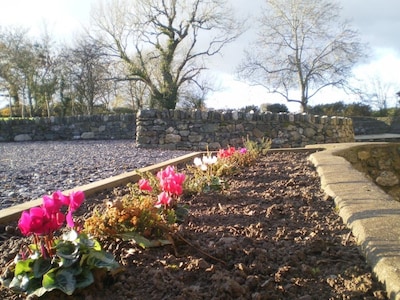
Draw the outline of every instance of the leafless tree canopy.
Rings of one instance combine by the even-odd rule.
[[[308,100],[322,89],[328,86],[342,87],[351,73],[352,68],[359,58],[363,56],[363,45],[359,42],[358,33],[350,28],[348,22],[340,20],[340,8],[336,2],[325,0],[266,0],[266,7],[263,15],[259,22],[259,36],[254,48],[247,52],[246,59],[239,68],[239,73],[242,78],[250,78],[252,83],[261,85],[282,96],[288,101],[300,103],[303,111],[307,109]]]
[[[223,47],[237,38],[243,25],[235,19],[225,0],[138,0],[134,1],[115,0],[102,3],[93,14],[93,19],[100,33],[107,43],[112,54],[122,59],[128,66],[127,79],[141,82],[146,85],[150,93],[150,107],[175,108],[182,87],[192,83],[194,87],[199,86],[196,81],[201,71],[205,69],[204,59],[220,52]]]

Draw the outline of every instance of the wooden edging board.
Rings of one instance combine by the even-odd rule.
[[[80,190],[84,192],[86,197],[87,197],[96,193],[102,191],[126,184],[130,182],[135,183],[141,178],[137,173],[150,172],[156,172],[170,165],[177,165],[189,161],[207,152],[194,152],[153,165],[104,179],[88,184],[76,187],[62,192],[67,195],[72,191]],[[0,210],[0,224],[5,224],[17,220],[23,211],[28,210],[32,207],[40,206],[42,203],[42,198],[38,198],[24,203],[13,206]],[[323,150],[323,148],[317,147],[315,148],[283,148],[269,149],[268,152],[306,152]]]
[[[150,172],[156,172],[170,165],[176,165],[187,162],[204,153],[205,152],[194,152],[189,154],[165,161],[160,163],[145,167],[101,180],[67,190],[62,192],[67,195],[72,191],[78,190],[83,191],[86,197],[87,197],[96,193],[102,191],[126,184],[130,182],[136,183],[141,177],[137,173]],[[0,224],[5,224],[17,220],[23,211],[28,210],[32,207],[38,206],[42,204],[42,197],[37,199],[20,204],[0,210]]]

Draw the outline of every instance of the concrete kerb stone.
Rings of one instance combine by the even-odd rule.
[[[341,157],[337,156],[338,152],[357,146],[375,144],[388,144],[386,143],[347,143],[343,144],[312,145],[305,148],[310,148],[323,146],[325,150],[313,153],[310,157],[310,161],[314,164],[321,179],[321,186],[325,193],[334,199],[335,204],[343,221],[352,231],[367,261],[379,281],[383,283],[390,299],[400,299],[400,204],[374,184],[362,173],[352,168],[350,163]]]

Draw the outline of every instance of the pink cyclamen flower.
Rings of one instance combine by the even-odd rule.
[[[173,194],[178,195],[182,194],[182,185],[185,179],[185,174],[181,173],[176,173],[174,168],[173,166],[169,166],[164,170],[162,170],[158,172],[156,176],[159,180],[161,188],[164,192],[168,192],[170,195]]]
[[[158,196],[158,200],[155,204],[154,206],[158,208],[160,208],[162,206],[167,206],[171,203],[172,199],[171,198],[167,192],[161,192]]]
[[[70,198],[69,197],[64,195],[61,191],[57,191],[52,194],[52,198],[56,200],[57,202],[57,200],[63,204],[61,205],[68,206],[69,206],[70,202]]]
[[[161,180],[160,179],[160,184],[161,188],[164,192],[168,192],[170,194],[181,195],[183,190],[182,185],[184,178],[184,176],[182,179],[182,176],[173,176],[165,178]]]
[[[240,151],[241,154],[243,154],[247,153],[247,149],[245,148],[241,148]]]
[[[235,147],[230,147],[226,149],[220,149],[217,154],[218,158],[226,158],[232,156],[236,150],[235,151]]]
[[[148,180],[144,179],[140,179],[138,182],[139,188],[140,190],[145,191],[152,191],[152,188]]]
[[[48,195],[44,195],[42,199],[43,199],[42,206],[48,215],[50,215],[59,211],[65,201],[64,198],[66,198],[65,196],[61,194],[62,193],[58,191],[58,192],[53,193],[53,195],[49,196]]]
[[[67,225],[71,228],[73,228],[75,225],[72,217],[72,213],[78,209],[84,201],[85,197],[84,193],[81,191],[73,191],[75,192],[71,192],[69,196],[69,207],[68,212],[66,216]]]
[[[61,227],[64,223],[66,218],[64,214],[60,212],[57,212],[50,215],[51,216],[46,216],[46,218],[44,220],[44,233],[48,234],[49,233],[53,232],[61,228]]]
[[[23,212],[22,212],[21,216],[18,222],[18,226],[22,234],[26,236],[30,235],[32,233],[31,226],[31,217],[29,212],[25,211]]]
[[[33,233],[36,234],[44,234],[46,230],[44,227],[46,212],[42,207],[34,207],[29,210],[29,212],[25,211],[22,213],[20,218],[18,222],[18,226],[21,231],[23,235],[27,236]]]
[[[183,173],[176,173],[174,177],[174,180],[177,184],[182,185],[184,183],[185,179],[185,174]]]
[[[69,198],[69,210],[74,211],[75,211],[80,207],[83,202],[85,198],[85,196],[83,192],[81,191],[74,191],[70,193]]]

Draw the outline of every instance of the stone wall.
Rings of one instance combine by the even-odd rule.
[[[32,141],[59,140],[86,139],[134,139],[136,134],[136,115],[132,114],[121,114],[119,115],[105,115],[81,116],[41,118],[0,120],[0,141],[4,142],[17,141]]]
[[[137,130],[136,138],[138,147],[147,148],[157,147],[167,149],[194,150],[205,150],[207,146],[212,150],[228,146],[241,146],[244,138],[248,137],[253,140],[268,138],[272,138],[272,147],[276,148],[289,147],[303,147],[309,144],[348,142],[354,142],[354,133],[351,119],[340,117],[315,116],[304,114],[282,114],[264,113],[260,114],[235,111],[196,111],[166,110],[161,111],[153,110],[141,110],[137,116]]]
[[[354,147],[338,153],[341,156],[348,160],[354,168],[361,172],[363,172],[382,189],[397,200],[400,201],[400,143],[391,143],[389,144],[378,144],[376,145],[372,144]]]
[[[400,117],[396,116],[390,117],[352,117],[353,121],[354,130],[356,135],[369,134],[374,134],[393,133],[400,134]]]

